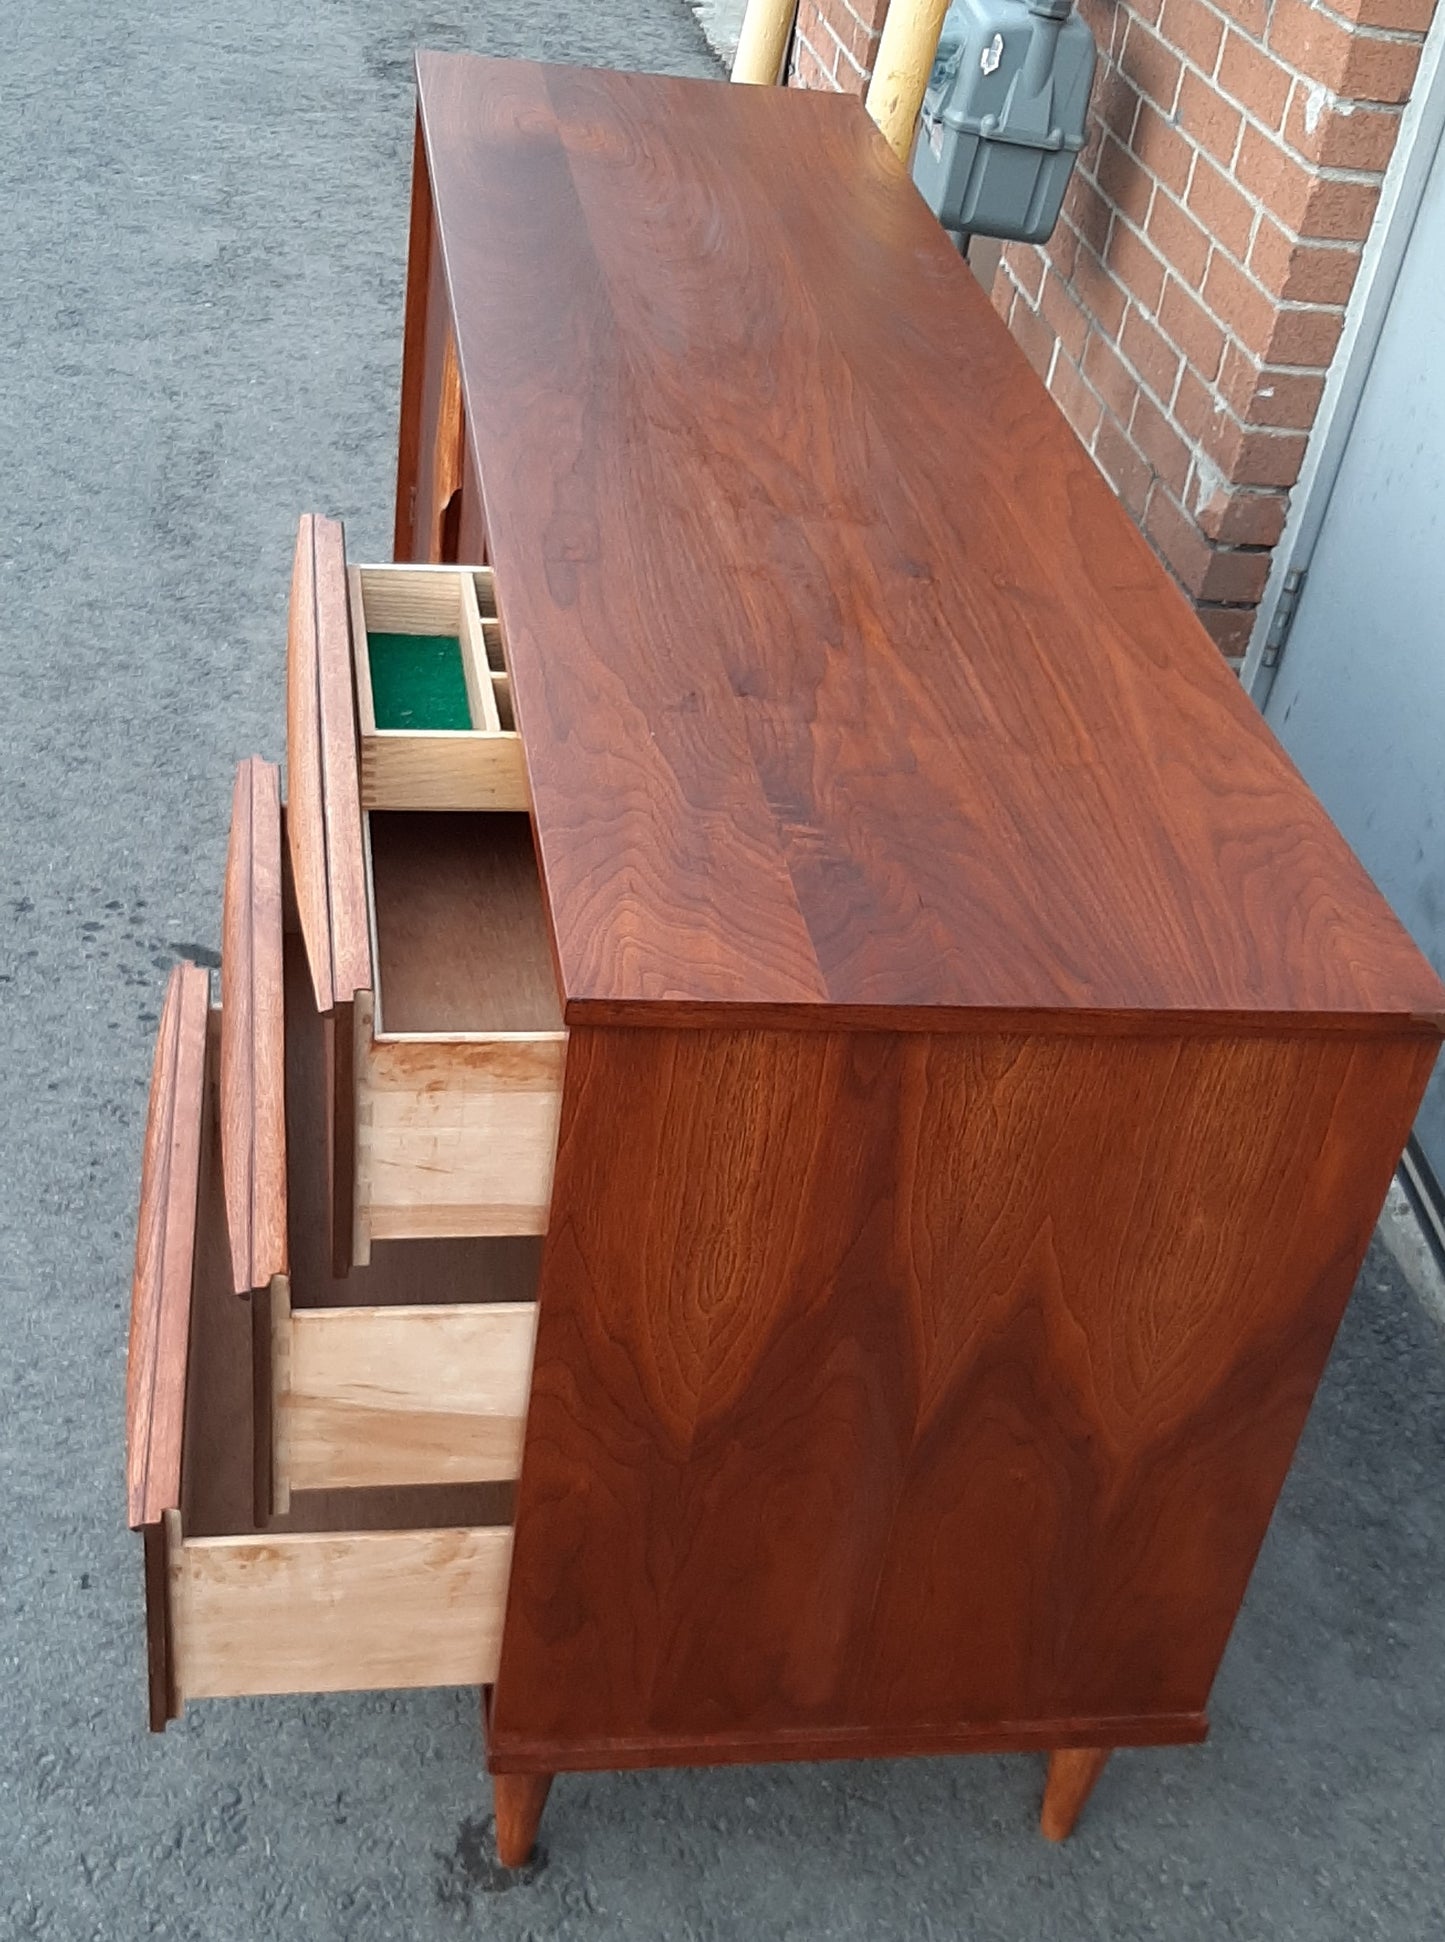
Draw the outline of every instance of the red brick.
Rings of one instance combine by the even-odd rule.
[[[1072,278],[1078,247],[1077,235],[1070,223],[1061,220],[1057,225],[1043,252],[1056,274],[1066,282]]]
[[[1268,20],[1269,0],[1214,0],[1220,11],[1257,39],[1264,36]]]
[[[1435,0],[1333,0],[1331,11],[1344,17],[1347,21],[1367,27],[1424,34],[1429,26],[1434,12]]]
[[[1001,257],[990,292],[990,299],[995,310],[1007,324],[1017,293],[1017,288],[1005,259]]]
[[[1191,463],[1191,449],[1162,411],[1141,391],[1136,400],[1129,428],[1131,439],[1149,463],[1156,476],[1162,479],[1177,494],[1182,494]]]
[[[840,92],[859,94],[866,90],[869,77],[860,63],[851,55],[851,50],[843,36],[830,20],[823,23],[833,52],[832,70]]]
[[[1145,524],[1146,535],[1187,592],[1196,596],[1208,570],[1212,556],[1212,549],[1197,528],[1166,490],[1156,490],[1150,497]]]
[[[858,66],[866,71],[871,71],[880,38],[880,28],[869,24],[848,7],[830,9],[829,25]]]
[[[1246,347],[1262,357],[1267,351],[1277,314],[1276,306],[1268,295],[1252,282],[1226,255],[1216,251],[1211,260],[1203,291],[1204,306]]]
[[[1096,177],[1103,194],[1138,226],[1143,227],[1154,191],[1154,181],[1134,155],[1106,134],[1097,163]]]
[[[1270,355],[1281,364],[1327,370],[1342,335],[1344,313],[1341,308],[1317,309],[1282,309],[1271,338]]]
[[[1233,182],[1204,155],[1199,154],[1188,194],[1188,206],[1207,232],[1241,263],[1246,259],[1255,220],[1255,209]]]
[[[1274,57],[1238,32],[1231,30],[1226,41],[1216,77],[1218,87],[1269,129],[1277,129],[1282,125],[1294,78]]]
[[[1215,490],[1195,513],[1202,532],[1212,541],[1240,545],[1273,547],[1282,535],[1289,504],[1288,493],[1251,490],[1236,491],[1226,487]]]
[[[1177,196],[1182,196],[1188,183],[1195,152],[1192,146],[1168,120],[1149,102],[1141,100],[1138,115],[1130,141],[1131,148],[1145,168]]]
[[[1153,479],[1150,468],[1112,417],[1106,413],[1102,416],[1093,446],[1093,458],[1127,509],[1137,521],[1143,514]]]
[[[1358,271],[1361,253],[1356,249],[1300,243],[1269,218],[1262,218],[1250,251],[1249,270],[1270,293],[1282,301],[1342,304],[1348,300]]]
[[[1050,389],[1064,415],[1086,448],[1091,444],[1101,420],[1102,407],[1097,396],[1088,385],[1075,365],[1061,353],[1056,360],[1050,383]]]
[[[1268,551],[1216,548],[1196,592],[1202,601],[1257,604],[1263,593],[1269,572],[1270,556]]]
[[[1419,60],[1419,41],[1391,40],[1356,31],[1349,23],[1302,0],[1273,0],[1268,36],[1269,47],[1305,75],[1324,84],[1339,95],[1370,102],[1397,103],[1407,100]]]
[[[1253,127],[1246,127],[1241,140],[1234,175],[1244,189],[1261,200],[1286,228],[1295,228],[1308,205],[1310,193],[1319,178],[1281,145]]]
[[[792,84],[804,89],[817,89],[834,90],[831,75],[811,45],[799,34],[794,37],[790,80]]]
[[[1172,397],[1182,360],[1179,350],[1132,304],[1127,313],[1120,342],[1123,355],[1158,399],[1167,404]]]
[[[1159,26],[1160,35],[1169,46],[1176,49],[1204,73],[1211,73],[1218,55],[1224,30],[1219,14],[1199,0],[1164,0]]]
[[[1160,327],[1169,340],[1178,346],[1190,363],[1206,382],[1211,382],[1218,372],[1225,342],[1224,330],[1217,321],[1177,280],[1170,278],[1158,311]]]
[[[1260,198],[1285,228],[1303,239],[1316,239],[1362,241],[1369,231],[1380,194],[1378,182],[1338,180],[1320,175],[1299,161],[1286,147],[1250,126],[1243,133],[1235,173],[1242,186]]]
[[[1098,334],[1088,340],[1082,363],[1083,373],[1122,426],[1129,423],[1138,389],[1138,382],[1121,359],[1114,345]]]
[[[1102,60],[1107,57],[1121,13],[1127,16],[1126,10],[1117,6],[1113,0],[1078,0],[1078,11],[1092,32]]]
[[[1146,241],[1121,223],[1116,223],[1112,232],[1107,260],[1109,267],[1122,286],[1150,313],[1157,311],[1162,293],[1165,271],[1164,263]]]
[[[1052,272],[1044,280],[1041,302],[1042,313],[1068,357],[1076,362],[1081,358],[1089,333],[1088,320],[1070,289]]]
[[[1046,320],[1021,299],[1014,307],[1009,320],[1010,331],[1039,377],[1047,379],[1056,339]]]
[[[1243,424],[1306,431],[1314,422],[1324,384],[1323,372],[1303,372],[1262,365],[1232,345],[1226,355],[1218,388],[1220,394]]]
[[[1186,364],[1181,373],[1172,408],[1175,421],[1185,436],[1202,448],[1205,439],[1224,410],[1210,388],[1200,380],[1197,374]]]
[[[1163,41],[1136,18],[1130,22],[1118,63],[1119,68],[1139,92],[1167,113],[1173,108],[1182,70],[1181,60]]]
[[[1081,239],[1075,263],[1073,278],[1074,293],[1106,337],[1116,338],[1122,325],[1127,299],[1122,289],[1095,252]]]
[[[1196,610],[1201,623],[1227,660],[1234,664],[1241,662],[1247,652],[1253,630],[1257,607],[1232,607],[1201,605]]]
[[[1210,83],[1191,72],[1184,73],[1179,93],[1178,120],[1181,127],[1205,150],[1222,164],[1228,165],[1232,160],[1243,123],[1242,114]]]
[[[1372,228],[1380,197],[1380,184],[1376,182],[1343,181],[1322,177],[1317,182],[1300,226],[1301,238],[1364,242]]]
[[[1287,487],[1296,483],[1307,442],[1305,434],[1244,427],[1228,410],[1214,413],[1201,441],[1202,450],[1232,484]]]
[[[1010,243],[1005,245],[1003,256],[1017,284],[1033,306],[1037,307],[1043,283],[1045,268],[1043,256],[1036,246],[1024,243]]]
[[[1147,227],[1147,235],[1177,276],[1192,289],[1197,290],[1202,284],[1211,249],[1210,238],[1200,224],[1164,192],[1155,197]]]
[[[1086,172],[1076,169],[1066,196],[1065,211],[1081,239],[1101,258],[1106,250],[1113,219],[1113,209],[1098,186]]]
[[[1321,166],[1383,172],[1389,163],[1398,133],[1402,111],[1397,108],[1369,108],[1348,103],[1320,109],[1317,116],[1306,116],[1311,84],[1297,81],[1285,123],[1284,138],[1294,152]],[[1307,119],[1313,119],[1313,128],[1307,126]]]
[[[1106,129],[1122,142],[1128,143],[1141,103],[1139,91],[1131,80],[1117,68],[1105,67],[1097,81],[1090,106],[1090,121]]]

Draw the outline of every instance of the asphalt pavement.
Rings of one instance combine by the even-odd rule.
[[[1072,1844],[1056,1851],[1034,1832],[1041,1763],[1028,1757],[577,1777],[557,1781],[534,1867],[510,1877],[492,1865],[472,1692],[214,1703],[154,1740],[146,1735],[139,1549],[123,1527],[122,1405],[134,1207],[151,1044],[167,970],[181,953],[214,963],[232,765],[241,754],[283,752],[284,602],[296,516],[310,507],[344,515],[354,557],[388,555],[411,131],[410,52],[417,43],[706,75],[719,73],[683,0],[480,0],[464,11],[400,0],[22,6],[0,0],[0,1455],[0,1938],[135,1938],[666,1938],[1217,1938],[1321,1942],[1439,1935],[1445,1886],[1445,1408],[1442,1330],[1382,1250],[1372,1254],[1216,1690],[1209,1745],[1117,1757]]]

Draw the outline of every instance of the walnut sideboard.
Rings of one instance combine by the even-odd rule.
[[[206,1696],[435,1683],[481,1685],[502,1859],[525,1858],[554,1773],[654,1765],[1037,1749],[1051,1755],[1044,1828],[1066,1833],[1111,1748],[1200,1740],[1212,1681],[1441,1033],[1445,993],[1268,731],[856,103],[836,97],[425,54],[421,56],[394,565],[349,571],[334,521],[302,520],[291,583],[286,807],[275,768],[252,759],[236,777],[218,1008],[199,969],[176,969],[161,1024],[147,1133],[130,1360],[130,1522],[145,1533],[153,1723]],[[397,640],[450,659],[454,720],[389,715],[381,656]]]

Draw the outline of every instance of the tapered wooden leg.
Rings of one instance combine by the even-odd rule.
[[[497,1856],[504,1867],[517,1868],[525,1864],[532,1854],[539,1823],[553,1778],[551,1774],[507,1774],[492,1775]]]
[[[1062,1841],[1071,1834],[1079,1816],[1110,1756],[1110,1749],[1065,1749],[1050,1753],[1040,1824],[1042,1833],[1052,1841]]]

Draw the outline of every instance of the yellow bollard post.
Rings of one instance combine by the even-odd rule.
[[[796,12],[797,0],[748,0],[731,76],[732,82],[771,86],[779,82]]]
[[[900,159],[907,160],[926,87],[936,52],[948,0],[892,0],[884,25],[874,72],[866,97],[866,109]]]

